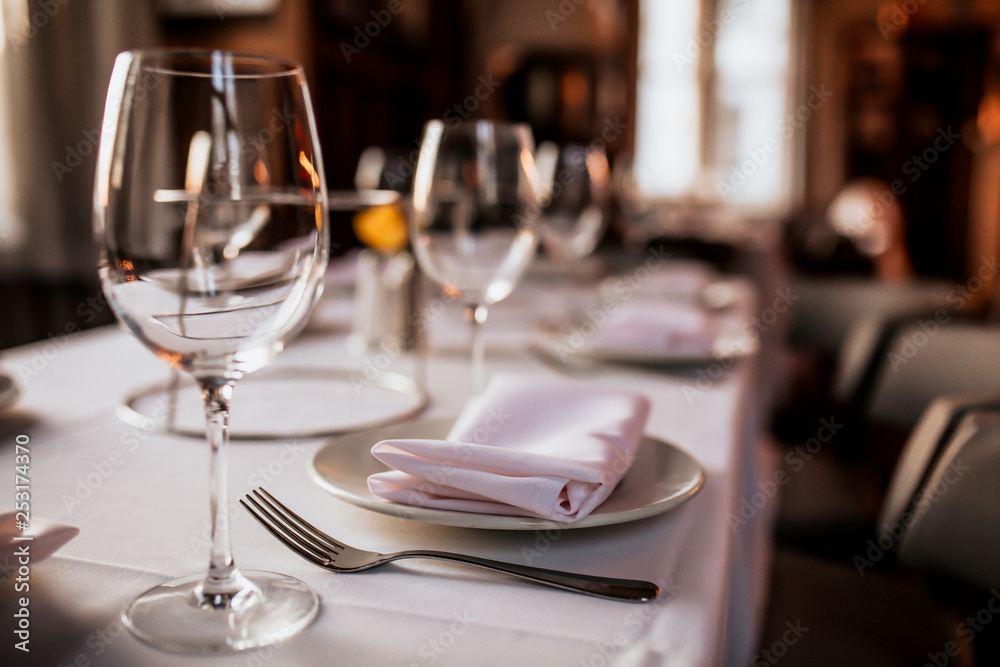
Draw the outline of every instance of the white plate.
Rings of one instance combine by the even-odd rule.
[[[695,495],[704,484],[704,471],[691,456],[666,442],[647,436],[640,445],[636,458],[623,480],[607,500],[586,517],[574,523],[562,523],[540,518],[493,515],[428,508],[389,502],[375,496],[368,490],[367,479],[369,475],[390,469],[370,454],[371,447],[381,440],[397,438],[444,438],[454,421],[450,418],[408,422],[336,438],[320,449],[312,461],[311,474],[319,485],[340,499],[358,506],[388,515],[443,525],[500,530],[530,530],[557,526],[563,528],[580,528],[622,523],[660,514],[684,502]]]
[[[597,345],[584,341],[582,346],[573,335],[554,332],[540,332],[534,337],[533,346],[542,353],[560,361],[585,361],[662,366],[691,366],[706,365],[718,362],[730,362],[753,354],[759,348],[759,339],[748,331],[722,327],[713,341],[711,354],[681,352]]]
[[[18,385],[10,376],[0,373],[0,415],[16,403],[20,396],[20,391]]]

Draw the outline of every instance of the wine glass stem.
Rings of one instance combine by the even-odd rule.
[[[474,394],[480,394],[485,385],[485,371],[484,367],[485,345],[482,334],[482,325],[486,321],[488,312],[486,304],[465,304],[465,317],[470,323],[471,345],[471,364],[472,390]]]
[[[201,589],[202,603],[217,607],[229,607],[233,596],[245,588],[246,581],[237,570],[234,561],[230,533],[230,520],[228,502],[228,442],[229,408],[234,383],[223,380],[202,380],[201,385],[207,420],[207,438],[210,449],[210,466],[211,488],[210,496],[211,530],[211,554],[208,572]]]

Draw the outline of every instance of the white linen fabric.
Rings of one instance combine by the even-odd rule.
[[[641,395],[603,389],[591,384],[499,374],[480,395],[469,401],[445,440],[387,440],[374,445],[372,455],[396,470],[372,475],[368,481],[372,493],[386,500],[433,508],[494,514],[537,516],[567,523],[582,519],[608,497],[633,462],[649,412],[649,401]]]
[[[212,544],[205,439],[151,433],[120,421],[115,412],[123,397],[169,376],[164,363],[117,326],[55,338],[3,352],[3,366],[22,385],[23,395],[15,408],[2,416],[0,479],[14,479],[16,433],[30,436],[32,514],[80,527],[80,533],[51,557],[31,564],[31,656],[14,649],[12,640],[0,643],[0,664],[142,665],[146,667],[245,667],[258,664],[309,667],[335,661],[347,665],[432,665],[440,667],[606,664],[615,667],[670,665],[714,667],[751,664],[764,600],[773,502],[734,531],[726,521],[774,470],[763,466],[755,443],[771,386],[765,375],[776,371],[778,364],[758,364],[756,354],[741,358],[719,379],[690,392],[694,376],[630,365],[565,370],[525,352],[539,318],[554,311],[529,285],[491,308],[490,324],[484,328],[489,372],[594,383],[609,391],[638,392],[651,400],[645,434],[690,452],[706,471],[705,487],[690,501],[660,516],[583,530],[561,523],[544,530],[486,530],[437,525],[374,512],[337,499],[313,481],[310,460],[329,440],[236,441],[230,449],[231,518],[237,563],[243,568],[279,571],[302,579],[318,593],[324,606],[311,627],[285,643],[230,656],[191,656],[158,651],[135,639],[121,624],[121,610],[138,594],[173,577],[204,572]],[[355,546],[382,552],[410,549],[434,549],[587,574],[644,579],[660,584],[661,596],[641,606],[563,592],[460,564],[415,560],[356,574],[333,574],[297,556],[261,527],[236,503],[237,497],[261,484],[322,529]],[[447,301],[449,308],[428,318],[430,341],[425,377],[431,401],[422,417],[435,420],[459,414],[468,400],[467,326],[459,304]],[[350,328],[349,296],[327,289],[325,317],[274,360],[275,368],[347,367],[363,379],[385,350],[362,359],[351,354],[344,335]],[[13,638],[18,595],[0,595],[0,630]],[[742,323],[759,312],[748,283],[728,315]],[[420,356],[403,354],[388,370],[417,374]],[[355,405],[308,401],[301,410],[351,411]],[[234,414],[259,407],[236,387]],[[567,292],[562,299],[584,299],[588,294]]]

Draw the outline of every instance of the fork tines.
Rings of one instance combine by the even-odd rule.
[[[318,529],[291,510],[263,488],[259,487],[240,500],[241,505],[266,529],[280,541],[307,559],[318,564],[327,564],[344,549],[344,545]]]

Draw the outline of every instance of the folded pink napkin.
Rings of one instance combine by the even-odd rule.
[[[607,316],[607,320],[589,336],[583,346],[582,351],[594,351],[669,355],[676,356],[710,357],[713,353],[718,332],[716,318],[700,306],[692,303],[658,300],[654,301],[634,301],[623,304]]]
[[[469,401],[445,440],[389,440],[376,443],[371,453],[394,470],[369,476],[368,483],[372,493],[386,500],[425,507],[492,514],[537,516],[563,522],[581,520],[608,497],[630,466],[640,442],[650,406],[647,399],[639,395],[601,389],[595,386],[558,380],[496,375],[482,394]]]

